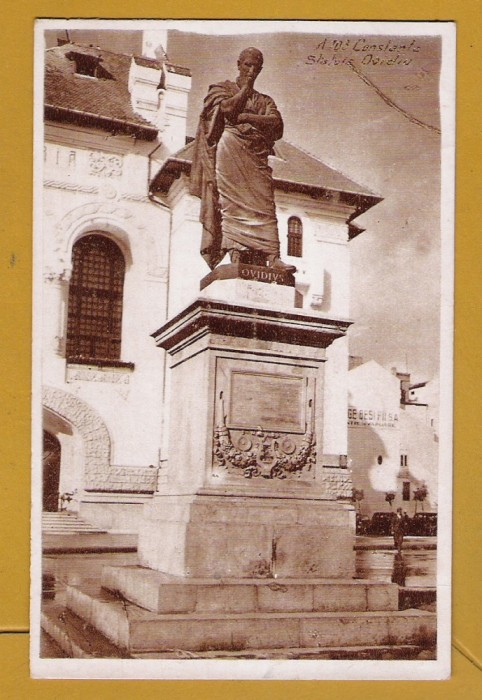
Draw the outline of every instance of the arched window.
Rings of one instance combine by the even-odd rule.
[[[125,272],[125,260],[118,246],[110,239],[97,233],[83,237],[73,247],[73,269],[69,292],[67,337],[66,352],[68,361],[85,360],[120,360],[124,276]]]
[[[302,257],[302,221],[297,217],[290,217],[288,220],[288,248],[287,255],[295,257]]]

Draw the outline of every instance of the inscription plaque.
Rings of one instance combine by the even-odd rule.
[[[295,286],[295,280],[294,275],[290,272],[270,269],[269,267],[257,265],[248,264],[242,262],[223,265],[219,265],[201,280],[200,285],[201,290],[208,286],[212,281],[223,279],[241,279],[271,284],[275,284],[293,287]]]
[[[303,377],[290,377],[281,375],[243,372],[232,372],[230,386],[230,408],[228,420],[230,428],[255,428],[260,427],[266,430],[301,433],[305,433],[305,415],[304,382]]]

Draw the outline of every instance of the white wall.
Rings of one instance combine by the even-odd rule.
[[[404,406],[401,411],[400,441],[403,449],[406,450],[410,475],[415,480],[417,485],[426,484],[428,492],[427,498],[423,505],[424,509],[429,511],[437,510],[438,504],[438,461],[439,457],[438,438],[426,417],[427,409],[422,406]],[[412,511],[415,505],[412,503]]]
[[[147,199],[148,155],[155,145],[123,137],[112,137],[84,130],[47,125],[44,170],[44,218],[42,235],[44,282],[42,292],[43,320],[43,344],[42,383],[78,397],[92,407],[103,419],[111,438],[111,464],[136,467],[157,465],[161,441],[162,389],[164,366],[163,351],[159,350],[150,336],[165,320],[167,305],[167,279],[170,214]],[[68,291],[71,266],[72,247],[81,236],[99,230],[117,243],[126,259],[121,360],[134,363],[134,370],[66,365],[65,354]],[[66,466],[61,472],[61,490],[71,490],[79,486],[78,471]]]
[[[315,202],[305,195],[294,193],[276,193],[278,224],[282,259],[294,264],[299,270],[295,275],[297,288],[303,297],[303,308],[320,312],[327,317],[349,318],[350,260],[350,252],[348,242],[348,227],[346,222],[351,210],[328,202]],[[288,220],[292,215],[301,219],[303,230],[303,258],[287,256],[287,242]]]
[[[414,511],[413,490],[423,484],[428,487],[429,497],[424,506],[426,510],[436,508],[437,474],[438,451],[434,431],[426,424],[424,407],[400,405],[400,383],[396,376],[372,360],[351,370],[348,374],[348,449],[349,463],[353,471],[354,487],[364,491],[364,498],[361,502],[361,512],[370,516],[374,511],[390,511],[390,505],[385,500],[385,493],[391,491],[396,494],[392,510],[400,506],[411,515]],[[410,501],[403,501],[402,496],[403,481],[411,482]],[[401,468],[400,457],[402,453],[407,455],[407,468]]]

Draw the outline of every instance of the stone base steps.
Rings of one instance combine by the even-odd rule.
[[[41,613],[41,627],[69,658],[130,658],[129,654],[120,649],[83,620],[60,604],[51,604]]]
[[[76,513],[64,512],[42,512],[42,533],[48,535],[90,534],[100,534],[108,532],[106,530],[100,529],[82,520]]]
[[[138,538],[136,534],[116,533],[75,533],[54,535],[43,533],[42,540],[42,550],[44,554],[91,553],[106,553],[133,552],[137,551],[137,542]]]
[[[223,613],[328,612],[397,611],[399,606],[399,587],[395,584],[377,581],[328,579],[275,579],[271,578],[237,579],[182,578],[138,566],[104,566],[100,585],[105,589],[151,612],[160,614]]]
[[[94,659],[106,658],[139,659],[216,659],[243,660],[256,659],[301,660],[411,660],[419,658],[430,659],[435,658],[434,651],[416,645],[354,646],[342,648],[338,646],[321,648],[254,649],[238,651],[212,651],[196,652],[177,649],[166,650],[162,652],[149,652],[131,653],[117,649],[107,638],[85,622],[71,611],[59,606],[52,606],[42,614],[42,627],[44,631],[41,646],[40,658],[71,658]]]
[[[69,586],[67,590],[67,608],[106,637],[117,647],[133,655],[178,651],[203,653],[208,651],[237,652],[264,649],[270,650],[309,649],[331,649],[335,648],[411,646],[429,648],[435,647],[436,614],[419,610],[346,612],[239,612],[235,613],[203,612],[157,614],[142,608],[104,589],[91,589]]]

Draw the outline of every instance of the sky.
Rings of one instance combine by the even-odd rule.
[[[439,361],[440,275],[440,135],[439,84],[441,53],[441,37],[355,34],[318,23],[314,32],[225,33],[234,30],[217,22],[210,25],[210,32],[223,31],[220,35],[170,29],[166,49],[170,61],[192,69],[192,87],[189,99],[187,134],[194,136],[203,98],[210,83],[237,77],[236,61],[241,49],[254,45],[264,53],[264,66],[255,88],[274,97],[285,122],[284,139],[309,152],[383,198],[382,202],[357,219],[356,223],[367,230],[351,242],[351,317],[355,322],[350,331],[350,353],[412,374],[413,381],[429,380],[437,376]],[[141,53],[141,39],[138,31],[69,31],[72,40],[126,53]],[[47,33],[47,45],[53,45],[57,35],[65,36],[60,30]],[[352,60],[357,73],[346,63]]]

